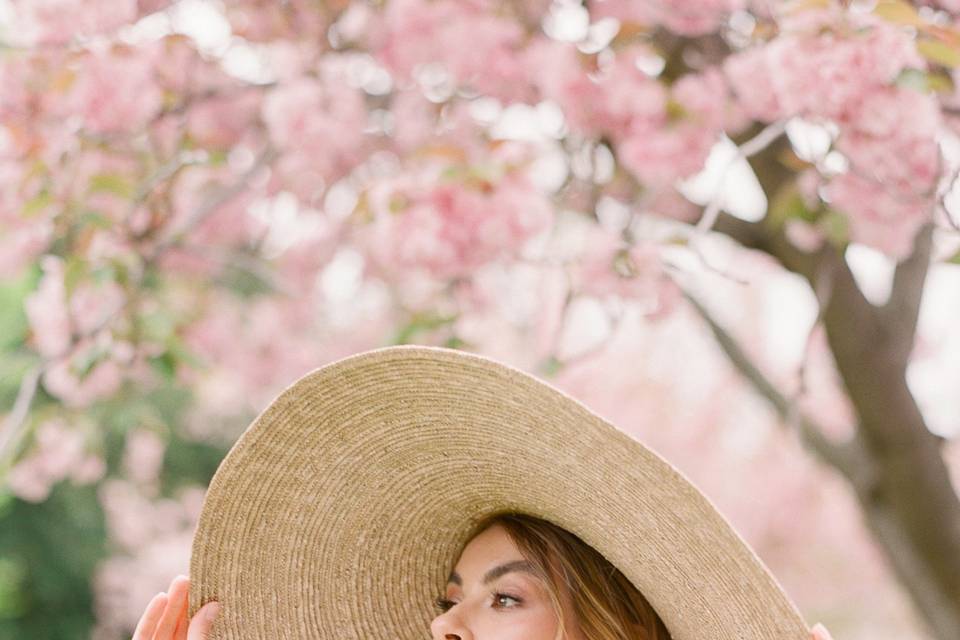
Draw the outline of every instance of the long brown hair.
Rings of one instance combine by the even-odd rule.
[[[569,531],[540,518],[520,513],[499,513],[487,517],[475,525],[473,537],[496,523],[503,527],[526,559],[533,563],[542,575],[559,622],[558,638],[566,638],[560,595],[561,586],[557,579],[563,580],[572,598],[574,616],[586,640],[671,640],[670,634],[662,620],[647,600],[619,570],[598,552]]]

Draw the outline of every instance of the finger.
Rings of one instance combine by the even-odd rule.
[[[207,640],[209,634],[220,608],[220,604],[214,600],[201,607],[191,621],[188,632],[187,640]]]
[[[148,640],[152,639],[158,622],[167,604],[168,598],[166,593],[160,592],[154,596],[148,604],[136,627],[132,640]]]
[[[833,640],[832,636],[822,623],[816,623],[811,630],[811,640]]]
[[[188,584],[188,591],[186,600],[182,614],[177,619],[177,626],[174,633],[174,640],[187,640],[187,636],[189,623],[189,619],[188,615],[189,611],[189,581]]]
[[[177,625],[173,635],[174,640],[187,640],[187,634],[189,621],[188,618],[188,608],[185,608],[182,615],[177,618]]]
[[[171,582],[168,602],[155,631],[155,640],[172,640],[179,618],[185,615],[189,585],[189,579],[185,576],[179,575]]]

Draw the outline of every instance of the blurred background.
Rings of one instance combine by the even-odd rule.
[[[282,0],[0,0],[0,639],[128,639],[149,599],[189,568],[191,540],[208,483],[232,443],[280,391],[310,370],[359,351],[402,342],[445,346],[493,356],[551,382],[662,454],[704,492],[759,555],[811,625],[822,621],[837,640],[960,639],[960,239],[957,3],[706,0]]]

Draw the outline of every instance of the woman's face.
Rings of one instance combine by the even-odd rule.
[[[538,577],[525,568],[527,564],[518,549],[502,526],[495,524],[473,538],[465,547],[447,584],[445,598],[453,604],[431,622],[431,634],[435,640],[555,640],[559,625],[545,586]],[[572,616],[572,604],[569,593],[563,592],[561,598],[568,640],[583,640]]]

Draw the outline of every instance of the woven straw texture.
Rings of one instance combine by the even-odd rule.
[[[253,421],[222,462],[209,487],[192,547],[189,616],[211,599],[222,603],[211,640],[429,640],[433,605],[474,522],[492,512],[514,510],[544,518],[578,535],[617,566],[651,602],[676,640],[808,640],[808,627],[768,570],[711,503],[686,477],[655,453],[561,391],[531,375],[483,356],[437,347],[402,345],[362,352],[316,369],[288,387]]]

